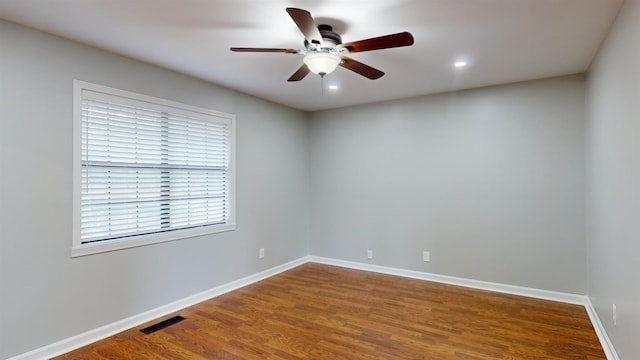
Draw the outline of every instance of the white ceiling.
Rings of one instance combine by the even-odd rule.
[[[442,92],[583,72],[587,70],[624,0],[288,0],[0,0],[0,18],[18,23],[184,73],[218,84],[295,108],[311,111]],[[384,71],[387,75],[377,80],[369,80],[341,67],[324,78],[311,74],[298,83],[285,81],[302,65],[302,55],[275,53],[236,53],[229,51],[229,47],[256,47],[303,48],[303,36],[285,10],[288,6],[309,10],[319,24],[330,24],[348,42],[406,31],[411,32],[416,40],[413,46],[351,54],[352,58]],[[453,61],[465,59],[469,64],[465,69],[454,69]],[[331,84],[340,85],[336,91],[325,88]]]

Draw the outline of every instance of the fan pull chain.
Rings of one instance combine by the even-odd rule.
[[[323,98],[324,94],[324,75],[322,75],[321,78],[321,95]]]

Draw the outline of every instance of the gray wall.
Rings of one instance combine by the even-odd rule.
[[[640,63],[640,0],[626,0],[611,31],[588,75],[588,186],[587,199],[588,293],[620,357],[624,359],[640,359],[640,353],[640,233],[640,71],[637,67]],[[617,325],[612,324],[612,303],[617,305],[618,318]]]
[[[447,275],[580,294],[585,294],[584,190],[585,174],[585,81],[581,75],[531,82],[312,113],[310,126],[311,148],[311,233],[310,254],[366,263],[366,249],[373,249],[375,264]],[[422,262],[422,250],[431,251],[431,263]]]
[[[231,91],[188,77],[8,23],[0,21],[0,351],[0,359],[16,355],[145,311],[306,255],[308,230],[308,130],[306,114]],[[237,231],[76,258],[70,258],[72,227],[72,91],[74,78],[221,111],[237,114]],[[258,260],[259,247],[266,247],[266,259]]]

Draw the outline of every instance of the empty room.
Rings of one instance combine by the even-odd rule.
[[[0,359],[640,359],[640,70],[640,0],[378,0],[374,1],[138,0],[0,0]]]

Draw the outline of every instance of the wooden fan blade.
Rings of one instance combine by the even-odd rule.
[[[323,40],[319,30],[313,18],[309,12],[305,10],[296,8],[287,8],[286,10],[298,27],[305,37],[308,42],[316,44],[323,44]]]
[[[236,52],[265,52],[286,53],[291,53],[296,54],[300,52],[300,50],[295,49],[273,48],[253,48],[237,47],[233,47],[229,50]]]
[[[306,64],[303,64],[287,81],[291,82],[295,81],[299,81],[303,79],[310,71]]]
[[[413,45],[414,39],[412,35],[408,32],[403,32],[401,33],[393,34],[374,38],[341,44],[336,47],[341,48],[346,48],[351,53],[390,48],[408,46]]]
[[[340,65],[345,68],[357,73],[372,80],[378,79],[384,75],[384,72],[362,63],[352,59],[346,56],[342,56],[341,59],[343,60]]]

